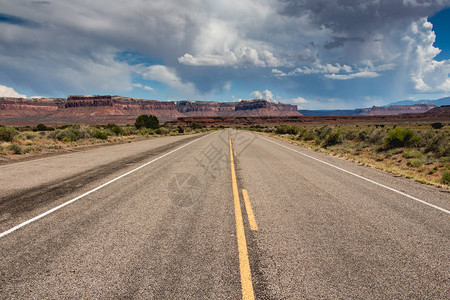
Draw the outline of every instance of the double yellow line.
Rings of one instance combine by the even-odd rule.
[[[236,225],[236,232],[239,256],[240,273],[241,279],[242,299],[254,299],[254,293],[250,266],[249,261],[247,246],[243,221],[239,197],[234,161],[232,142],[230,131],[229,134],[230,157],[231,165],[231,171],[235,213]],[[254,215],[251,206],[247,191],[243,190],[244,201],[249,219],[249,223],[251,230],[256,230],[258,229]]]

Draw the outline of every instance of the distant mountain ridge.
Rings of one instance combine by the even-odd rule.
[[[406,100],[398,101],[387,105],[385,106],[402,105],[413,105],[423,103],[433,104],[437,106],[450,105],[450,97],[444,97],[446,98],[442,98],[434,100]]]
[[[446,97],[435,100],[420,100],[416,101],[410,100],[405,100],[399,101],[389,104],[385,106],[374,106],[371,108],[365,108],[350,110],[299,110],[299,112],[306,116],[359,116],[382,115],[393,115],[413,113],[424,113],[433,108],[446,105],[450,105],[450,97]]]

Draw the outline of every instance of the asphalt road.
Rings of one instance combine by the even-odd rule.
[[[0,167],[0,299],[47,298],[232,299],[246,298],[269,299],[336,298],[449,298],[450,194],[445,191],[276,140],[241,131],[224,130],[204,135],[171,137],[115,146],[8,165]]]

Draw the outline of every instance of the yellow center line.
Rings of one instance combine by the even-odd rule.
[[[231,171],[234,202],[236,225],[236,232],[238,247],[239,257],[240,273],[241,279],[242,299],[254,299],[254,294],[252,280],[247,247],[242,215],[240,203],[239,199],[239,195],[236,177],[235,170],[231,137],[229,132],[230,157],[231,163]]]
[[[256,231],[258,230],[258,226],[254,215],[251,203],[249,198],[248,193],[246,189],[242,189],[242,192],[246,209],[249,222],[250,228],[252,231]]]

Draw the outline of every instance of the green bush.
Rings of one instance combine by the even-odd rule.
[[[74,126],[75,127],[68,127],[63,129],[56,132],[55,135],[58,140],[62,140],[67,137],[68,138],[72,141],[76,141],[84,137],[83,131],[82,133],[80,130],[80,129]]]
[[[442,182],[445,184],[450,184],[450,173],[449,171],[445,171],[442,176]]]
[[[374,130],[369,134],[368,135],[366,141],[367,141],[372,144],[376,145],[377,144],[382,144],[384,137],[384,135],[381,130],[377,129],[375,130]]]
[[[437,123],[432,123],[431,126],[432,128],[437,129],[441,129],[444,125],[440,122],[435,122]]]
[[[151,129],[156,129],[160,127],[159,122],[159,121],[156,116],[152,115],[142,115],[138,116],[135,122],[135,126],[138,130],[139,129],[143,127]]]
[[[123,132],[123,135],[130,136],[130,135],[134,135],[138,134],[137,130],[135,126],[126,126],[122,128]]]
[[[22,152],[22,150],[20,146],[14,143],[11,144],[6,148],[11,151],[15,154],[21,154]]]
[[[37,125],[35,126],[37,127],[33,128],[33,131],[47,131],[47,126],[41,123]]]
[[[281,126],[277,126],[275,132],[278,134],[286,134],[297,135],[299,132],[300,131],[298,127],[294,126],[279,125]]]
[[[316,129],[316,135],[320,140],[324,140],[332,131],[333,129],[325,125],[325,126],[322,127],[318,129]]]
[[[7,126],[4,126],[0,127],[0,140],[9,142],[14,140],[14,138],[18,135],[18,131],[16,128]]]
[[[204,127],[200,124],[195,122],[191,124],[190,123],[190,127],[194,130],[198,129],[202,129]]]
[[[123,133],[123,131],[121,127],[115,124],[109,124],[104,127],[109,130],[117,136],[122,135]]]
[[[385,143],[386,147],[391,149],[394,148],[405,147],[417,145],[420,141],[420,139],[413,130],[399,127],[400,128],[395,128],[391,130],[385,140]]]
[[[95,132],[94,137],[98,139],[106,140],[108,137],[108,135],[104,132],[99,130]]]
[[[33,128],[32,131],[36,132],[37,131],[41,131],[39,132],[46,131],[52,131],[56,130],[52,127],[49,127],[41,123],[37,125],[35,125],[37,126]]]
[[[177,128],[178,133],[183,134],[185,130],[184,129],[183,127],[179,126]]]
[[[342,142],[342,132],[339,130],[333,130],[335,131],[331,131],[326,137],[323,146],[323,147],[327,148],[326,147],[338,144]]]
[[[415,167],[419,167],[425,164],[424,160],[420,158],[416,158],[409,160],[407,163],[408,166]]]
[[[436,157],[449,156],[450,154],[450,139],[448,135],[443,133],[444,134],[435,134],[429,133],[425,135],[424,134],[424,139],[422,143],[420,144],[425,148],[424,153],[432,152],[434,153]]]
[[[407,159],[416,158],[420,158],[422,157],[422,153],[418,151],[412,150],[414,151],[407,151],[402,155]]]
[[[163,134],[163,131],[159,128],[155,130],[154,133],[161,135]]]

